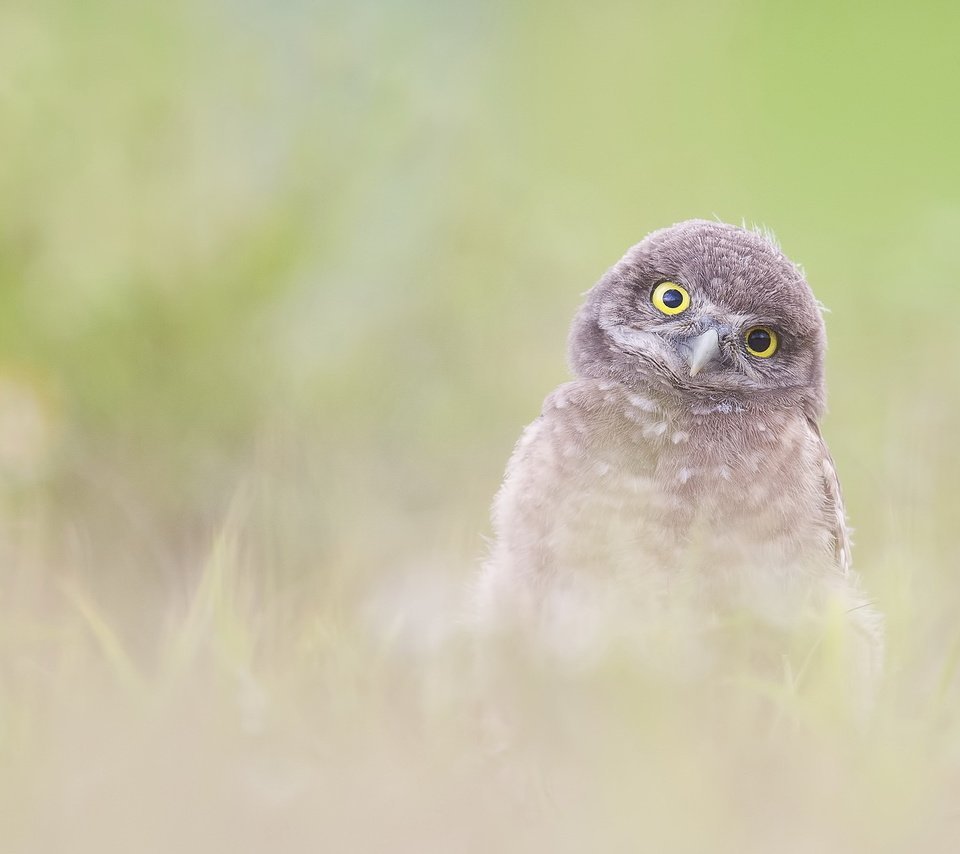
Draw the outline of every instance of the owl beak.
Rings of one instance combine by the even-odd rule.
[[[709,329],[689,342],[689,359],[690,376],[694,377],[709,363],[718,357],[721,353],[719,336],[717,330]]]

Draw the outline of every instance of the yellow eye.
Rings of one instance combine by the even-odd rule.
[[[776,351],[778,346],[778,337],[772,329],[762,326],[754,326],[747,330],[744,336],[747,351],[752,355],[763,358],[771,357]]]
[[[670,281],[658,284],[651,295],[652,304],[661,312],[668,315],[677,315],[686,310],[690,304],[690,298],[688,292],[681,286]]]

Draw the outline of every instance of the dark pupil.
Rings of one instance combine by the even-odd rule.
[[[662,295],[662,300],[665,306],[669,308],[677,308],[683,303],[683,296],[680,291],[673,289],[667,289]]]
[[[748,337],[748,342],[752,350],[759,352],[764,352],[769,348],[771,341],[769,332],[762,330],[752,330]]]

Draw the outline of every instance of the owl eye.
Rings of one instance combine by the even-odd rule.
[[[754,326],[747,330],[744,336],[747,351],[754,356],[765,358],[772,356],[778,348],[778,337],[772,329],[762,326]]]
[[[658,284],[652,293],[651,298],[652,303],[658,310],[667,315],[677,315],[686,310],[690,304],[690,297],[687,291],[681,286],[675,283],[667,281]]]

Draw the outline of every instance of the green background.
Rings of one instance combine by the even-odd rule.
[[[960,746],[960,536],[960,378],[960,169],[960,7],[950,3],[598,2],[378,0],[3,0],[0,4],[0,769],[0,851],[637,851],[956,851]],[[566,330],[585,290],[646,232],[694,216],[771,228],[828,308],[829,439],[855,530],[854,562],[887,622],[887,665],[871,710],[853,704],[841,622],[826,626],[799,667],[763,680],[738,667],[700,682],[670,652],[710,638],[711,624],[667,619],[656,668],[614,650],[581,673],[528,669],[518,653],[513,713],[532,737],[493,765],[461,619],[463,599],[485,549],[488,507],[514,442],[550,390],[565,379]],[[513,795],[540,772],[555,802],[532,820]]]
[[[825,429],[842,475],[863,575],[890,594],[907,575],[956,598],[960,393],[957,359],[960,204],[957,13],[953,4],[701,3],[149,2],[90,1],[85,3],[11,2],[0,8],[0,359],[7,397],[0,396],[0,462],[5,468],[6,533],[54,573],[77,576],[134,628],[150,621],[150,605],[189,574],[238,494],[249,494],[253,557],[286,579],[335,570],[363,586],[410,566],[439,565],[465,580],[483,547],[487,508],[514,440],[552,387],[566,378],[564,336],[581,295],[626,248],[654,228],[695,216],[767,226],[805,270],[828,314],[830,411]]]

